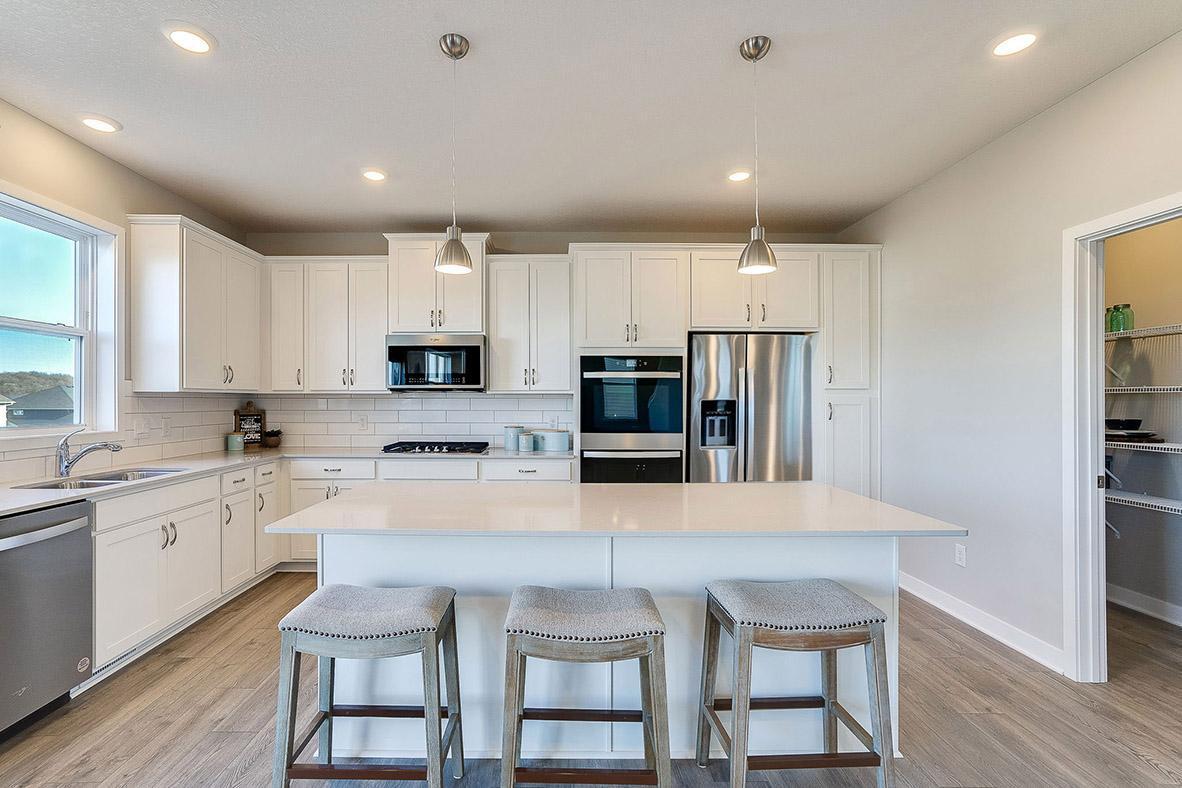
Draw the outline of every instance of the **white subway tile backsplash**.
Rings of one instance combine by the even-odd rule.
[[[423,410],[470,410],[469,402],[468,398],[444,398],[440,399],[429,399],[423,401]]]
[[[445,412],[441,411],[428,411],[408,411],[400,414],[400,421],[407,422],[441,422],[445,421]]]

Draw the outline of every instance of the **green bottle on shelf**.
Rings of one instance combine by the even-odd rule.
[[[1134,314],[1130,304],[1119,304],[1114,307],[1111,318],[1111,331],[1128,331],[1134,329]]]
[[[1113,313],[1115,309],[1114,305],[1106,308],[1104,320],[1104,331],[1109,333],[1114,331],[1113,324]]]

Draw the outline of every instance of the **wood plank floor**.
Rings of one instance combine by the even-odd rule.
[[[907,757],[899,762],[900,785],[915,788],[935,786],[1143,786],[1182,783],[1182,630],[1118,608],[1110,609],[1110,684],[1080,686],[1052,673],[905,593],[901,605],[901,747]],[[315,587],[313,574],[282,574],[269,579],[66,706],[0,745],[0,786],[260,786],[269,785],[278,643],[276,621]],[[870,771],[849,770],[805,773],[756,773],[749,783],[772,786],[873,786]],[[717,761],[707,771],[679,761],[674,775],[679,786],[724,786],[726,764]],[[495,761],[471,761],[462,787],[494,788],[500,775]],[[300,707],[311,710],[315,689],[314,660],[306,660]]]

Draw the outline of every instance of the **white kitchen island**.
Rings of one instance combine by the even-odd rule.
[[[825,577],[839,581],[886,611],[893,722],[897,730],[898,654],[898,538],[962,535],[965,529],[816,482],[599,485],[532,482],[374,482],[291,515],[267,527],[271,533],[311,533],[319,535],[319,582],[378,586],[447,585],[456,588],[465,749],[468,757],[500,757],[505,615],[512,588],[523,583],[581,589],[640,586],[650,589],[665,621],[672,757],[693,757],[706,582],[723,578],[766,580]],[[527,675],[526,705],[639,708],[637,664],[573,665],[531,660]],[[639,726],[631,723],[529,722],[524,728],[523,757],[643,757]],[[338,662],[336,703],[422,704],[419,659],[411,656],[376,662]],[[339,719],[334,726],[334,753],[341,756],[422,757],[425,739],[421,721]],[[749,750],[754,754],[823,750],[820,710],[756,712],[753,716]],[[754,695],[814,695],[819,693],[819,655],[756,650],[753,683]],[[867,726],[869,721],[864,657],[860,648],[839,657],[839,693],[843,704]],[[729,641],[724,631],[719,691],[725,693],[730,672]],[[861,749],[842,727],[842,749]]]

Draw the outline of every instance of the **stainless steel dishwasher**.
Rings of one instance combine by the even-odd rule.
[[[93,655],[93,544],[90,526],[92,508],[89,502],[78,502],[0,518],[0,733],[48,704],[67,698],[70,690],[91,676]]]

